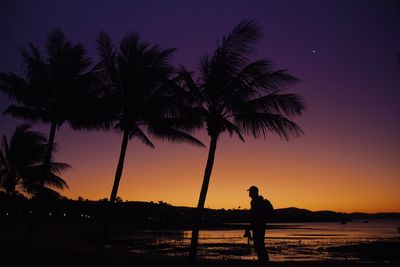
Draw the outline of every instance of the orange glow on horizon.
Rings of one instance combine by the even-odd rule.
[[[260,194],[270,199],[275,208],[295,207],[313,210],[329,210],[341,212],[400,212],[400,198],[397,193],[400,183],[396,178],[397,165],[393,162],[384,162],[385,169],[377,168],[380,160],[378,156],[368,159],[370,164],[366,164],[357,156],[361,151],[353,151],[354,147],[327,147],[316,149],[306,148],[308,141],[306,137],[288,142],[273,137],[268,141],[248,139],[244,144],[228,137],[223,137],[218,145],[216,158],[206,201],[206,208],[249,208],[249,199],[246,189],[251,185],[257,185],[260,189]],[[176,145],[164,143],[157,143],[157,149],[150,149],[133,140],[129,144],[118,195],[124,200],[139,201],[163,201],[178,206],[196,206],[199,194],[208,150],[184,145]],[[75,199],[79,196],[95,200],[109,196],[112,186],[118,157],[120,137],[107,133],[96,133],[99,137],[86,143],[87,149],[72,161],[68,156],[76,147],[70,146],[61,160],[82,167],[74,169],[65,174],[71,189],[62,193],[68,197]],[[384,176],[393,183],[387,185],[380,182],[379,176]],[[84,134],[66,130],[69,134],[78,135]],[[99,139],[114,140],[111,142],[99,142]],[[203,141],[207,142],[207,136],[200,136]],[[96,154],[96,158],[91,159],[92,152]],[[85,165],[77,165],[82,161]]]

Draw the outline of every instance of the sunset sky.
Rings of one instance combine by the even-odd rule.
[[[306,101],[307,109],[303,116],[294,120],[304,128],[305,136],[288,142],[275,136],[256,140],[249,136],[245,142],[224,135],[218,144],[215,163],[205,207],[214,208],[249,208],[249,199],[246,190],[250,185],[257,185],[262,195],[270,199],[276,209],[292,206],[314,210],[357,211],[363,212],[400,211],[400,62],[397,56],[400,51],[400,4],[394,0],[299,1],[295,0],[253,1],[181,1],[175,0],[161,1],[23,1],[0,1],[0,72],[13,72],[22,74],[20,49],[30,42],[42,46],[49,31],[59,26],[71,41],[84,43],[91,56],[95,57],[94,40],[100,30],[108,32],[117,44],[125,33],[136,31],[141,33],[142,39],[165,48],[177,47],[173,63],[185,65],[189,70],[195,70],[202,55],[213,52],[218,40],[242,20],[248,18],[254,19],[263,29],[264,36],[258,47],[258,56],[272,59],[277,68],[285,68],[302,81],[287,90],[300,94]],[[147,148],[135,139],[129,143],[119,194],[125,200],[150,201],[164,201],[174,205],[195,206],[199,195],[208,149],[155,141],[156,149]],[[122,136],[112,132],[75,132],[65,125],[56,133],[56,141],[60,147],[55,160],[71,164],[74,168],[63,175],[71,188],[61,193],[68,197],[96,199],[109,197],[119,153]],[[0,115],[0,134],[8,135],[23,121]],[[4,94],[0,94],[0,108],[1,112],[11,103]],[[209,140],[204,130],[195,135],[208,145]],[[38,125],[33,128],[48,134],[49,125]]]

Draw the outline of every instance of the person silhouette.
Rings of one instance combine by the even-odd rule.
[[[265,204],[268,200],[264,199],[260,194],[259,196],[259,191],[256,186],[252,186],[246,191],[249,191],[249,197],[251,198],[250,221],[250,227],[252,231],[253,237],[252,236],[254,247],[258,257],[258,261],[263,264],[269,262],[269,257],[267,251],[265,247],[265,224],[267,217],[266,211]]]

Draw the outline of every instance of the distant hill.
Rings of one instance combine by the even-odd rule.
[[[390,212],[382,213],[382,212],[380,213],[372,213],[374,214],[366,213],[352,213],[348,214],[351,219],[356,220],[375,219],[400,219],[400,213]]]
[[[195,208],[189,207],[173,206],[167,203],[161,201],[157,203],[151,202],[121,201],[116,204],[113,218],[122,224],[128,224],[132,226],[147,227],[191,228]],[[292,207],[287,208],[276,209],[270,222],[345,222],[353,220],[386,219],[400,219],[400,213],[377,213],[373,214],[361,213],[342,213],[331,211],[313,211]],[[46,216],[56,219],[69,220],[101,220],[104,213],[104,209],[107,204],[105,200],[94,201],[79,199],[81,200],[60,199],[62,200],[47,201],[46,206],[42,212]],[[227,224],[232,225],[240,226],[249,222],[249,210],[241,209],[205,209],[202,220],[205,227],[223,227]],[[31,210],[32,201],[20,197],[11,199],[5,198],[0,196],[0,218],[9,217],[25,217]]]

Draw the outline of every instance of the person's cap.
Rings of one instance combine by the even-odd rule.
[[[246,191],[254,192],[258,192],[258,188],[256,186],[252,186]]]

